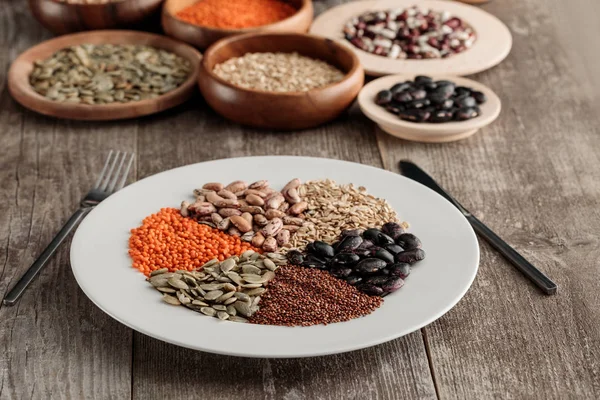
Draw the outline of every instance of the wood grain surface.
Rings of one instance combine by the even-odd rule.
[[[447,144],[420,144],[399,140],[379,131],[354,107],[333,122],[312,130],[283,133],[245,128],[225,120],[210,110],[200,96],[167,112],[131,121],[94,123],[56,120],[24,109],[12,100],[5,85],[8,67],[18,54],[52,35],[36,24],[22,0],[0,0],[0,250],[0,294],[4,295],[38,255],[73,210],[94,179],[109,148],[137,152],[135,180],[174,167],[205,160],[246,155],[285,154],[328,157],[364,163],[397,171],[397,160],[408,157],[433,174],[460,201],[559,284],[559,293],[553,297],[544,296],[483,242],[480,272],[471,290],[453,310],[421,331],[373,348],[340,355],[298,360],[248,360],[191,351],[131,331],[96,308],[77,286],[68,265],[69,249],[64,246],[15,307],[0,306],[0,399],[144,399],[178,398],[234,399],[589,399],[600,398],[600,197],[600,116],[597,111],[600,92],[598,38],[600,34],[600,4],[594,0],[496,0],[483,7],[506,22],[515,38],[513,52],[502,65],[473,77],[493,88],[503,101],[503,111],[498,120],[468,140]],[[343,1],[315,1],[317,13]]]

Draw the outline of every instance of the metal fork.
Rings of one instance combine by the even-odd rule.
[[[3,301],[5,305],[14,305],[38,273],[43,268],[72,230],[74,229],[84,216],[98,204],[115,192],[123,188],[134,159],[134,152],[130,156],[125,152],[119,152],[114,153],[111,149],[98,179],[93,187],[80,202],[80,207],[70,218],[38,258],[5,297]]]

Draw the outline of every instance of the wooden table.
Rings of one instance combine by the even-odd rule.
[[[61,121],[37,115],[18,106],[8,94],[5,79],[9,63],[23,50],[51,36],[32,19],[23,0],[0,0],[0,292],[3,296],[29,266],[74,209],[96,175],[109,148],[137,152],[135,180],[175,167],[212,159],[252,155],[289,154],[345,159],[397,171],[397,160],[410,157],[430,172],[471,210],[559,284],[558,296],[545,297],[484,242],[479,275],[463,300],[440,320],[403,338],[373,348],[340,355],[298,360],[240,359],[192,351],[155,340],[126,328],[96,308],[77,286],[69,267],[69,247],[64,246],[15,307],[0,307],[0,399],[36,398],[105,399],[199,398],[208,399],[488,399],[600,399],[600,114],[597,107],[600,91],[599,59],[600,5],[596,0],[497,0],[483,7],[508,24],[515,38],[512,54],[498,67],[474,77],[495,89],[505,105],[499,120],[469,140],[443,145],[426,145],[398,140],[379,131],[355,108],[335,122],[313,130],[285,134],[244,128],[219,118],[199,97],[186,105],[159,115],[125,122],[97,123]],[[341,1],[315,2],[318,12]]]

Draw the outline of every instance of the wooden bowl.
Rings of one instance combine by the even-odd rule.
[[[313,8],[311,0],[286,0],[298,10],[295,14],[284,20],[271,24],[257,27],[241,29],[223,29],[197,26],[181,20],[175,16],[178,12],[197,2],[199,0],[166,0],[163,7],[162,16],[162,25],[166,34],[193,45],[201,49],[205,49],[215,42],[223,38],[235,35],[262,31],[275,32],[285,32],[304,33],[308,31],[313,19]]]
[[[415,79],[413,75],[391,75],[374,80],[366,85],[361,91],[358,97],[359,106],[365,115],[379,125],[382,130],[394,136],[407,140],[420,142],[435,143],[449,142],[464,139],[476,133],[479,129],[492,123],[498,116],[501,110],[501,101],[493,91],[481,83],[465,78],[450,76],[433,76],[434,80],[449,80],[454,82],[459,86],[465,86],[484,93],[488,100],[480,106],[481,115],[470,120],[441,123],[418,123],[402,120],[374,102],[374,98],[379,91],[389,88],[397,83]]]
[[[352,104],[364,82],[364,72],[357,57],[348,49],[329,39],[305,34],[264,33],[230,37],[217,42],[206,51],[199,76],[199,87],[208,104],[220,114],[227,118],[245,125],[257,127],[287,130],[302,129],[316,126],[335,118]],[[236,86],[222,79],[213,73],[214,66],[231,58],[241,56],[249,52],[295,52],[310,57],[323,60],[335,66],[346,73],[344,79],[330,85],[305,92],[296,92],[280,93],[247,89]]]
[[[183,103],[192,96],[195,91],[197,78],[200,67],[201,55],[197,50],[190,46],[163,36],[143,32],[119,30],[106,30],[65,35],[44,42],[31,48],[20,55],[12,64],[8,73],[8,87],[13,98],[23,106],[39,113],[60,118],[80,120],[112,120],[132,118],[159,112]],[[66,47],[82,44],[106,44],[127,44],[146,45],[163,49],[176,54],[190,61],[192,68],[190,75],[181,86],[156,98],[127,103],[120,103],[95,105],[73,104],[63,103],[50,100],[34,91],[29,82],[29,77],[34,67],[33,63],[37,60],[48,58],[57,51]]]
[[[30,9],[35,18],[45,27],[56,34],[63,34],[72,32],[101,29],[124,28],[131,29],[136,26],[140,26],[149,21],[160,12],[160,7],[163,0],[131,0],[102,4],[73,4],[61,3],[55,0],[29,0]],[[156,23],[160,23],[157,17]]]

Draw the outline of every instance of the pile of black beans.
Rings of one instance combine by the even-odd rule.
[[[288,252],[287,256],[290,263],[295,265],[326,270],[332,275],[346,281],[368,295],[384,296],[393,292],[403,286],[404,280],[410,273],[412,264],[425,258],[425,253],[421,248],[421,242],[414,234],[406,233],[404,228],[395,222],[390,222],[383,225],[381,229],[371,228],[364,231],[356,230],[349,230],[342,232],[338,242],[331,245],[321,241],[316,241],[308,244],[304,253],[296,250]]]
[[[485,103],[486,97],[484,93],[462,86],[458,86],[453,82],[446,80],[435,81],[429,76],[417,76],[414,81],[407,81],[395,84],[388,90],[382,90],[376,96],[375,103],[383,107],[391,113],[397,115],[400,119],[412,122],[440,123],[454,121],[465,121],[479,116],[481,112],[479,105]]]

